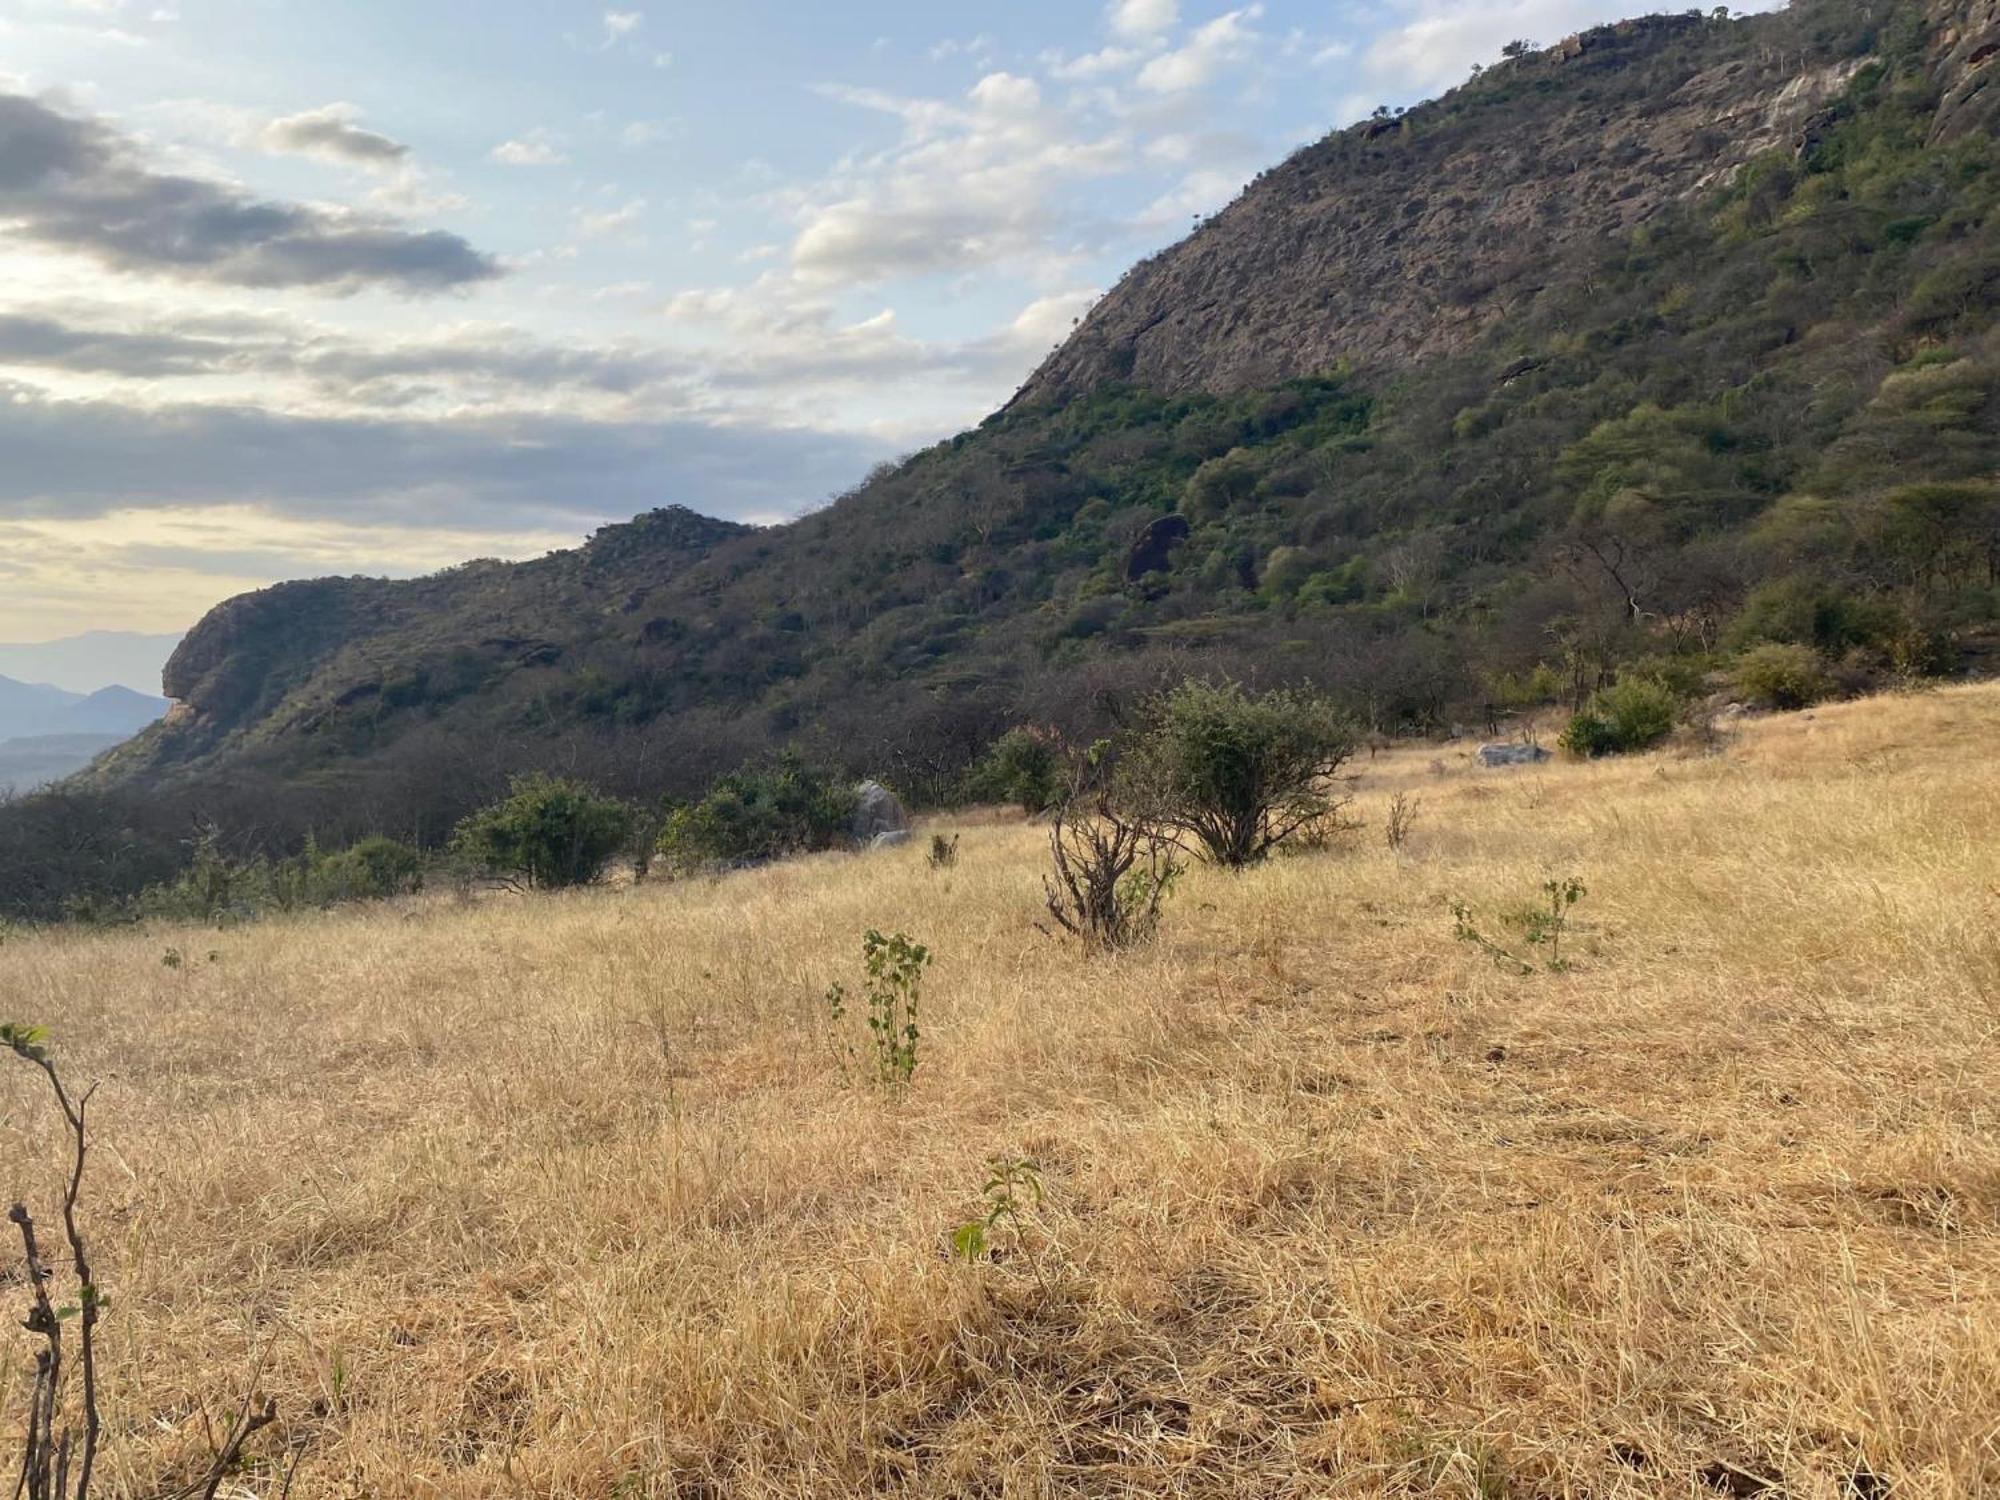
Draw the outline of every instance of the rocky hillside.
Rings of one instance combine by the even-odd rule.
[[[480,562],[412,584],[338,579],[286,585],[226,603],[188,637],[166,672],[176,711],[111,762],[104,780],[191,783],[253,768],[355,807],[354,789],[408,785],[379,815],[489,785],[508,762],[585,766],[635,792],[683,789],[748,755],[794,741],[928,789],[942,786],[1006,723],[1108,714],[1147,681],[1208,666],[1335,685],[1385,729],[1467,720],[1560,682],[1568,692],[1641,658],[1693,681],[1759,640],[1804,643],[1854,683],[1892,671],[1961,669],[2000,616],[2000,332],[1998,9],[1994,0],[1803,0],[1791,12],[1737,21],[1686,15],[1605,27],[1496,66],[1436,102],[1336,133],[1271,171],[1185,242],[1132,271],[1002,413],[793,525],[753,532],[672,508],[605,531],[580,550],[517,566]]]

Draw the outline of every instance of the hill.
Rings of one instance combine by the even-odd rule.
[[[1804,0],[1788,12],[1738,20],[1682,16],[1606,27],[1500,63],[1434,103],[1333,134],[1275,168],[1185,242],[1131,273],[1011,404],[979,428],[882,470],[832,506],[786,526],[749,530],[671,508],[607,529],[582,548],[518,566],[479,562],[412,584],[342,578],[284,585],[226,603],[190,632],[165,672],[175,711],[98,769],[96,785],[185,798],[196,815],[289,837],[383,829],[428,840],[526,766],[561,766],[630,796],[684,795],[748,758],[790,743],[936,802],[998,732],[1023,720],[1097,733],[1142,690],[1190,671],[1320,683],[1382,732],[1427,732],[1586,694],[1624,669],[1715,684],[1741,650],[1772,640],[1809,647],[1842,692],[1991,665],[2000,615],[2000,154],[1993,131],[2000,24],[1990,0]]]
[[[16,738],[58,735],[97,735],[123,739],[163,716],[168,707],[166,700],[115,685],[87,694],[66,691],[46,684],[17,682],[0,676],[0,741]]]
[[[1349,850],[1186,878],[1154,946],[1098,961],[1036,933],[1046,833],[990,814],[931,826],[965,833],[956,869],[933,873],[919,847],[564,898],[427,899],[231,928],[62,929],[9,937],[0,966],[74,1081],[101,1080],[83,1215],[107,1295],[107,1461],[124,1494],[178,1490],[250,1380],[279,1403],[243,1483],[271,1493],[296,1450],[295,1496],[861,1495],[1381,1496],[1992,1495],[2000,1481],[2000,1177],[1993,1150],[2000,814],[1992,789],[2000,688],[1978,685],[1749,723],[1719,757],[1654,756],[1488,774],[1452,750],[1400,748],[1363,768],[1356,810],[1372,825]],[[847,1080],[822,993],[859,978],[861,933],[874,926],[932,944],[917,1074],[901,1095]],[[1495,921],[1560,875],[1583,880],[1563,973],[1512,974],[1452,935],[1452,899]],[[0,1074],[0,1144],[31,1204],[54,1203],[65,1163],[41,1079],[13,1059]],[[996,1158],[1027,1159],[1044,1188],[974,1264],[950,1253]],[[1401,857],[1380,841],[1389,796],[1423,799]]]

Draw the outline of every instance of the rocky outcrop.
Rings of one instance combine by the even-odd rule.
[[[2000,0],[1947,0],[1933,8],[1934,33],[1932,55],[1941,98],[1931,136],[1934,144],[2000,130]]]
[[[1459,351],[1563,272],[1566,264],[1767,150],[1793,142],[1807,121],[1845,88],[1859,58],[1746,43],[1746,29],[1782,26],[1782,16],[1728,23],[1693,14],[1626,22],[1586,32],[1546,52],[1507,62],[1442,100],[1331,136],[1257,179],[1236,202],[1175,247],[1141,264],[1095,307],[1073,337],[1028,380],[1016,403],[1058,400],[1111,381],[1157,390],[1233,392],[1327,371],[1344,360],[1369,367]]]
[[[1158,517],[1148,524],[1128,554],[1125,573],[1127,581],[1136,581],[1152,573],[1167,571],[1171,567],[1173,550],[1188,537],[1192,528],[1187,518],[1177,512]]]
[[[911,827],[910,815],[896,794],[875,780],[861,782],[856,789],[856,806],[850,822],[850,834],[856,844],[862,847],[890,847],[899,841],[890,836],[901,834],[906,841]]]

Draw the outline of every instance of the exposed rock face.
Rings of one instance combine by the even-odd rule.
[[[1159,517],[1150,523],[1135,543],[1128,557],[1125,575],[1128,581],[1135,581],[1151,573],[1166,571],[1170,568],[1173,550],[1190,534],[1191,527],[1187,517],[1177,512]]]
[[[1493,768],[1538,764],[1552,759],[1551,752],[1537,745],[1506,743],[1488,743],[1479,747],[1475,757],[1482,767]]]
[[[2000,0],[1946,0],[1932,9],[1936,26],[1932,55],[1942,95],[1931,140],[1941,142],[2000,129]]]
[[[1851,59],[1802,57],[1794,48],[1745,49],[1739,24],[1681,15],[1632,21],[1587,32],[1550,51],[1498,66],[1472,86],[1393,121],[1370,121],[1296,153],[1179,245],[1141,264],[1098,304],[1073,337],[1028,381],[1016,401],[1057,400],[1114,380],[1156,390],[1233,392],[1327,371],[1344,359],[1366,367],[1457,351],[1562,272],[1566,262],[1768,149],[1793,142],[1806,122],[1844,87],[1858,65]]]
[[[886,837],[900,834],[906,841],[911,826],[908,812],[896,794],[872,779],[857,786],[857,805],[850,824],[850,833],[856,843],[864,847],[888,847],[882,842]]]

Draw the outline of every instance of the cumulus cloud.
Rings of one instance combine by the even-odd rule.
[[[1178,0],[1114,0],[1109,9],[1109,21],[1113,32],[1126,37],[1145,38],[1157,36],[1171,30],[1179,20]]]
[[[270,121],[261,134],[261,144],[269,151],[306,155],[374,170],[394,169],[408,157],[408,146],[354,123],[359,110],[349,104],[337,103]]]
[[[1258,35],[1250,23],[1262,16],[1262,5],[1254,5],[1225,13],[1195,29],[1183,45],[1148,62],[1137,77],[1141,87],[1159,93],[1182,93],[1207,86],[1227,65],[1241,60],[1252,47]]]
[[[1062,191],[1070,185],[1112,173],[1130,160],[1130,143],[1120,133],[1096,131],[1048,103],[1035,79],[997,71],[977,81],[960,102],[895,97],[868,90],[828,90],[842,101],[894,114],[905,123],[904,139],[888,151],[848,164],[815,190],[798,196],[794,210],[802,224],[791,249],[794,274],[811,285],[861,285],[900,275],[920,275],[1049,259],[1051,240],[1063,218]]]
[[[0,93],[0,220],[12,235],[35,244],[88,257],[114,270],[249,287],[346,291],[372,285],[410,292],[439,292],[499,277],[499,263],[450,232],[411,230],[392,220],[334,208],[259,199],[232,184],[152,170],[130,139],[102,122],[61,112],[40,100],[16,93]]]
[[[537,127],[522,135],[506,141],[495,147],[489,154],[491,159],[502,164],[528,167],[558,165],[568,162],[568,157],[545,127]]]

